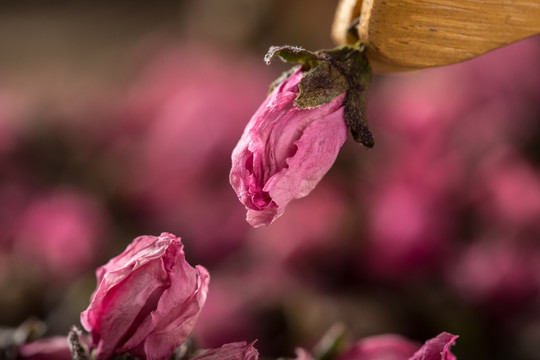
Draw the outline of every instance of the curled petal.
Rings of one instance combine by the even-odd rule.
[[[460,336],[455,335],[445,332],[443,332],[436,337],[427,341],[414,355],[410,360],[456,360],[456,358],[450,351],[450,347],[455,344],[455,340]]]

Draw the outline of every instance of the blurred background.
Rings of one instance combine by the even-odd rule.
[[[368,115],[377,146],[369,151],[349,139],[329,173],[310,196],[292,203],[281,218],[268,228],[251,229],[245,221],[245,212],[228,183],[230,154],[247,122],[264,98],[270,82],[289,66],[277,62],[268,68],[261,59],[270,45],[292,44],[314,50],[333,46],[329,34],[336,1],[235,0],[157,1],[150,3],[126,1],[48,1],[3,2],[0,7],[0,326],[13,327],[33,316],[47,323],[47,335],[64,334],[78,321],[95,286],[95,268],[120,252],[137,235],[170,232],[183,238],[189,263],[207,266],[212,276],[209,297],[193,336],[201,347],[217,347],[226,342],[259,339],[256,346],[264,357],[293,356],[295,346],[312,347],[333,323],[346,324],[352,341],[373,334],[397,333],[421,342],[445,331],[461,335],[453,352],[461,359],[540,359],[540,62],[540,38],[531,38],[462,64],[405,74],[376,76],[368,94]]]

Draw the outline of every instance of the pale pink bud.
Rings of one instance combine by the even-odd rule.
[[[255,343],[246,344],[246,342],[237,342],[233,343],[226,344],[219,348],[207,351],[201,355],[191,359],[192,360],[257,360],[259,356],[258,352],[253,345]]]
[[[136,238],[123,252],[96,271],[98,285],[91,299],[89,307],[81,314],[81,323],[91,333],[97,360],[108,359],[113,355],[126,352],[144,359],[158,360],[168,358],[189,336],[206,299],[209,281],[209,275],[206,269],[201,266],[191,267],[186,261],[181,240],[172,234],[162,233],[159,237],[143,236]]]
[[[331,102],[311,108],[301,109],[295,106],[294,101],[299,93],[299,84],[304,75],[299,68],[283,82],[276,86],[251,119],[232,154],[232,167],[229,179],[239,199],[247,209],[247,221],[254,227],[270,224],[282,214],[285,208],[291,200],[300,198],[309,194],[334,163],[340,148],[346,139],[347,127],[344,118],[344,93],[334,98]]]

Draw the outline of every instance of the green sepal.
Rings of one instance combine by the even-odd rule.
[[[285,62],[301,64],[303,70],[308,70],[312,68],[318,64],[319,59],[316,53],[307,50],[300,47],[286,45],[282,46],[271,46],[264,58],[266,64],[270,64],[272,60],[275,56],[279,56]]]
[[[294,105],[302,109],[316,107],[330,102],[336,97],[346,92],[349,87],[346,79],[340,70],[327,61],[321,61],[318,65],[305,73],[299,85],[299,93],[294,101]]]
[[[369,148],[373,148],[374,144],[374,138],[367,124],[366,109],[366,101],[365,90],[350,89],[347,94],[344,101],[345,111],[345,120],[355,141],[360,143]]]
[[[328,103],[337,96],[345,92],[347,93],[344,100],[345,114],[345,120],[355,141],[360,143],[369,148],[374,147],[374,138],[367,125],[366,108],[366,92],[371,80],[372,72],[365,54],[364,47],[360,42],[356,44],[338,47],[334,49],[312,52],[299,47],[287,46],[271,47],[265,57],[265,61],[268,65],[274,57],[278,56],[284,61],[301,64],[304,75],[299,85],[299,93],[294,102],[295,106],[302,109],[316,107]],[[271,84],[270,92],[298,68],[295,67],[282,75]]]
[[[328,57],[328,61],[340,68],[347,79],[349,86],[344,102],[345,110],[345,120],[355,141],[360,143],[369,148],[374,147],[374,138],[368,127],[366,112],[366,92],[371,80],[372,72],[370,67],[362,45],[358,44],[351,46],[344,46],[329,50],[323,50],[320,53]]]

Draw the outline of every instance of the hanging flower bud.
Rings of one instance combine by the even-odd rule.
[[[345,140],[348,126],[356,140],[368,147],[373,147],[373,139],[365,120],[365,91],[370,78],[369,66],[361,50],[349,47],[314,53],[295,47],[273,47],[266,56],[267,63],[276,55],[287,61],[303,64],[288,72],[274,83],[270,94],[251,119],[232,154],[232,167],[229,181],[247,210],[247,221],[254,227],[268,225],[281,216],[289,202],[309,194],[334,163],[340,148]]]
[[[329,103],[312,109],[299,109],[292,103],[298,94],[298,85],[304,74],[298,69],[286,80],[275,88],[251,120],[233,153],[230,181],[240,200],[247,207],[247,221],[253,226],[268,225],[281,215],[289,202],[294,199],[300,198],[309,194],[335,161],[339,150],[346,138],[346,125],[343,119],[343,100],[344,94],[337,97]]]
[[[89,307],[81,314],[81,323],[91,333],[93,346],[97,360],[109,359],[116,354],[128,353],[143,359],[160,360],[168,358],[189,336],[206,299],[209,281],[209,275],[206,269],[201,266],[192,267],[186,262],[182,244],[180,239],[171,234],[163,233],[159,237],[143,236],[136,238],[123,252],[96,271],[98,285],[91,299]]]

